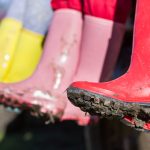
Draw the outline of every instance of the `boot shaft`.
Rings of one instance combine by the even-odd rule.
[[[135,19],[134,32],[134,38],[133,49],[131,63],[132,64],[130,68],[133,71],[138,73],[139,70],[144,73],[144,72],[147,73],[148,76],[150,76],[150,57],[149,59],[150,53],[150,18],[150,14],[149,16],[150,10],[150,1],[146,0],[137,0],[136,13]],[[137,69],[132,69],[132,68],[136,68]]]

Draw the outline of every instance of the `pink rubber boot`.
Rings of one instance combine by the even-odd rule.
[[[17,107],[21,109],[28,109],[36,112],[36,115],[41,115],[46,114],[51,120],[51,116],[58,117],[62,115],[66,105],[66,98],[64,102],[60,97],[56,97],[50,94],[53,91],[57,91],[58,87],[61,92],[69,85],[72,80],[78,62],[79,52],[82,24],[82,14],[74,8],[67,9],[63,8],[55,11],[54,14],[44,48],[44,52],[39,65],[35,73],[29,79],[16,84],[4,84],[0,86],[4,88],[1,93],[4,97],[1,102],[6,105],[13,107]],[[63,84],[60,83],[63,82]]]
[[[125,28],[125,24],[128,14],[130,7],[130,1],[128,0],[126,4],[127,4],[125,8],[123,9],[125,1],[126,0],[122,0],[122,3],[117,4],[117,1],[110,2],[110,0],[98,0],[100,1],[85,0],[84,3],[84,10],[85,14],[83,28],[83,34],[81,48],[80,60],[77,72],[74,78],[74,81],[78,81],[82,80],[87,81],[98,82],[100,79],[102,74],[102,70],[105,75],[105,80],[111,77],[117,58],[122,42],[122,41],[124,34]],[[92,118],[91,118],[79,109],[80,108],[75,107],[68,101],[66,109],[63,118],[63,120],[69,120],[69,119],[77,121],[79,125],[85,125],[90,123]],[[122,9],[122,19],[119,12],[118,16],[115,16],[115,12],[120,10],[121,11]],[[106,58],[106,55],[109,51],[109,54]],[[107,65],[104,66],[104,65],[105,60]],[[97,119],[93,120],[97,121]],[[112,8],[114,9],[109,9]]]

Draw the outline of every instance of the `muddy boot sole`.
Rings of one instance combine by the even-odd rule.
[[[46,124],[50,123],[54,123],[58,121],[58,119],[59,121],[62,115],[63,115],[63,111],[59,111],[61,112],[59,114],[55,114],[55,115],[51,112],[50,111],[44,112],[41,111],[42,107],[43,106],[39,105],[31,104],[25,101],[25,102],[20,101],[16,99],[4,96],[4,94],[2,93],[0,93],[0,105],[2,105],[6,108],[10,108],[12,111],[16,112],[15,110],[17,109],[21,111],[27,111],[33,116],[38,117],[36,118],[41,118]]]
[[[115,99],[104,96],[94,93],[88,91],[73,87],[69,87],[67,90],[67,94],[68,98],[75,106],[80,107],[80,108],[82,111],[87,112],[92,115],[97,115],[101,118],[116,118],[124,122],[125,124],[138,130],[144,131],[145,129],[143,128],[145,124],[145,123],[150,122],[150,106],[146,106],[146,104],[132,103],[120,101]],[[133,118],[134,122],[134,124],[132,124],[129,122],[124,120],[125,115],[126,116]]]

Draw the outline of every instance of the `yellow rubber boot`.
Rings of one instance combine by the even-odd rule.
[[[0,81],[1,83],[8,72],[9,69],[13,59],[14,53],[15,52],[19,37],[20,37],[20,35],[22,27],[22,23],[14,19],[8,18],[4,18],[1,23],[0,26]]]
[[[35,69],[38,63],[42,53],[42,44],[44,37],[43,35],[30,31],[26,29],[23,29],[19,40],[18,46],[15,53],[13,60],[11,69],[10,69],[8,74],[5,76],[4,81],[5,82],[15,82],[23,80],[31,76]]]

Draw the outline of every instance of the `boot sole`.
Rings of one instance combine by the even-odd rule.
[[[41,112],[41,110],[42,106],[33,104],[31,104],[25,101],[23,102],[18,101],[18,100],[13,98],[5,97],[3,93],[0,93],[0,105],[2,105],[6,108],[11,108],[12,112],[14,109],[14,113],[16,108],[20,110],[29,112],[31,115],[42,119],[46,124],[51,123],[53,123],[59,120],[60,120],[60,119],[63,114],[63,112],[59,114],[55,115],[54,116],[52,112],[44,112],[46,113]]]
[[[111,98],[97,94],[84,90],[73,87],[69,87],[67,90],[67,95],[69,99],[75,106],[80,107],[80,108],[82,111],[90,113],[92,115],[97,115],[101,118],[116,118],[122,121],[127,125],[141,131],[145,130],[144,127],[145,123],[149,122],[150,120],[150,106],[145,105],[147,104],[136,103],[124,102]],[[133,124],[129,123],[129,122],[124,120],[124,118],[125,116],[132,117],[135,123]]]

